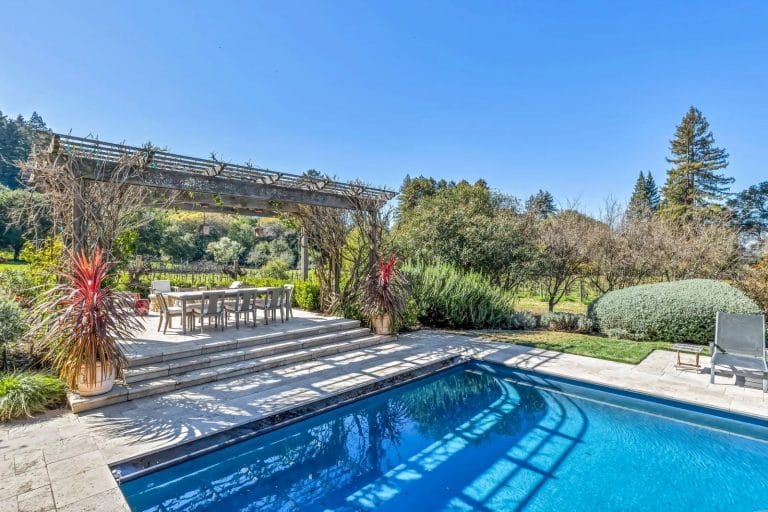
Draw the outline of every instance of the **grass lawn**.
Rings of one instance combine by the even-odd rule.
[[[15,263],[11,261],[7,261],[6,263],[0,263],[0,271],[9,270],[25,270],[28,266],[26,263],[20,262]]]
[[[481,337],[488,340],[515,344],[615,361],[634,364],[638,364],[654,350],[659,349],[671,349],[672,342],[642,342],[613,339],[599,336],[565,332],[547,331],[487,331]]]
[[[525,297],[520,298],[516,299],[514,307],[516,311],[527,311],[533,314],[541,315],[548,311],[548,303],[535,298]],[[554,310],[556,312],[587,314],[587,305],[577,301],[561,301],[560,303],[556,304]]]

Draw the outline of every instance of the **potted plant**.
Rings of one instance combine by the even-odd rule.
[[[59,284],[44,294],[41,301],[34,310],[38,323],[33,330],[43,341],[43,352],[51,362],[53,368],[71,389],[83,396],[90,396],[108,392],[126,364],[126,359],[117,339],[130,339],[135,331],[141,327],[139,320],[133,315],[134,305],[130,296],[112,289],[106,283],[113,266],[105,259],[102,250],[98,249],[89,255],[82,252],[76,254],[68,253],[68,264],[66,270],[59,272]]]
[[[388,259],[380,259],[379,263],[365,280],[361,304],[362,313],[370,319],[371,326],[376,334],[393,334],[395,326],[401,323],[404,317],[409,289],[407,279],[397,266],[399,262],[395,254],[391,254]]]

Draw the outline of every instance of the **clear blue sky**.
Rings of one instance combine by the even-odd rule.
[[[660,183],[664,178],[669,137],[690,104],[699,107],[711,123],[717,142],[731,153],[729,173],[737,179],[736,190],[768,178],[768,1],[738,2],[672,1],[386,2],[336,0],[309,2],[192,2],[188,1],[74,2],[4,2],[0,13],[0,109],[9,114],[39,112],[53,129],[135,144],[151,141],[177,152],[206,156],[213,150],[226,159],[298,173],[312,167],[344,179],[361,178],[373,184],[397,188],[407,172],[456,180],[484,178],[494,187],[522,198],[544,187],[562,201],[575,200],[594,213],[607,195],[626,200],[639,170],[652,170]]]

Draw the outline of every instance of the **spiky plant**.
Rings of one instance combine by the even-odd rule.
[[[105,258],[102,250],[98,249],[89,255],[83,252],[67,254],[68,265],[59,273],[60,283],[46,293],[35,308],[33,314],[38,323],[31,332],[43,340],[43,351],[53,368],[71,389],[76,389],[79,377],[84,368],[85,384],[91,386],[97,384],[97,364],[102,364],[102,379],[110,374],[112,368],[119,376],[126,363],[126,359],[117,339],[130,339],[135,331],[141,327],[139,320],[131,314],[133,307],[132,299],[128,295],[116,292],[105,284],[113,267]]]
[[[377,267],[369,274],[364,283],[361,304],[362,313],[370,317],[389,315],[394,325],[401,324],[406,309],[408,296],[410,287],[407,278],[398,267],[399,261],[394,253],[386,259],[381,258]]]
[[[58,379],[48,374],[33,372],[15,372],[0,375],[0,421],[5,421],[24,416],[31,416],[36,413],[57,405],[63,402],[65,391],[63,383]]]

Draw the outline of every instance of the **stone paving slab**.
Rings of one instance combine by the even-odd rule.
[[[423,331],[401,336],[397,341],[255,374],[204,384],[167,394],[115,405],[77,416],[63,411],[49,413],[31,420],[0,424],[0,512],[29,510],[86,511],[129,510],[106,464],[226,429],[301,403],[319,398],[454,355],[460,355],[709,406],[768,419],[768,397],[759,388],[734,386],[733,376],[718,375],[715,385],[709,384],[709,374],[674,369],[674,352],[656,351],[636,366],[520,346],[485,341],[470,335],[432,331]],[[702,356],[702,365],[708,369],[709,359]]]

